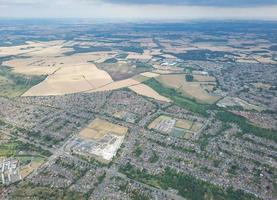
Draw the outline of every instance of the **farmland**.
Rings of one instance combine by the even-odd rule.
[[[197,81],[197,82],[187,82],[184,75],[162,75],[155,79],[159,81],[159,82],[167,87],[173,88],[180,92],[186,97],[193,98],[201,103],[213,103],[219,99],[219,97],[209,95],[202,87],[202,85],[205,85],[207,80],[210,81],[215,79],[211,77],[198,76],[196,77]]]

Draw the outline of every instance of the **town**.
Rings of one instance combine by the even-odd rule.
[[[266,32],[262,32],[263,25],[257,24],[258,30],[238,30],[231,33],[223,28],[213,30],[205,25],[201,31],[192,24],[172,26],[170,30],[164,31],[163,25],[135,24],[113,26],[87,25],[79,26],[75,24],[64,25],[50,24],[52,32],[51,37],[46,32],[36,31],[34,27],[29,26],[24,37],[15,31],[18,27],[7,25],[0,27],[0,35],[6,40],[0,49],[0,199],[146,199],[246,199],[260,199],[271,200],[276,199],[277,189],[276,177],[277,173],[277,85],[276,52],[271,44],[276,42],[276,38],[265,39]],[[63,32],[58,30],[56,26],[66,26]],[[276,32],[276,23],[271,28]],[[11,45],[8,41],[18,41]]]

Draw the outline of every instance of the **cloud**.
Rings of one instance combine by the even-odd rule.
[[[143,0],[137,1],[133,0],[129,0],[128,3],[123,3],[128,0],[44,0],[0,0],[0,17],[11,18],[88,18],[95,19],[118,20],[176,20],[180,21],[184,20],[201,19],[234,19],[267,20],[277,20],[277,5],[263,6],[242,6],[238,7],[234,6],[224,6],[221,2],[221,6],[193,5],[186,5],[185,2],[192,2],[192,0],[181,1],[179,0],[170,0],[174,3],[166,3],[170,1],[158,0],[149,0],[150,4]],[[206,2],[219,2],[219,0],[206,0]],[[199,0],[198,3],[198,5],[205,0]],[[270,2],[265,0],[261,2]],[[223,3],[228,1],[222,0]],[[251,2],[246,0],[243,2]],[[256,2],[256,0],[252,0],[251,1]],[[238,2],[238,0],[233,1]]]
[[[203,6],[226,6],[230,7],[230,6],[234,7],[247,6],[253,6],[270,5],[277,4],[276,0],[106,0],[104,1],[116,4],[139,4],[137,5],[146,4],[156,4],[175,5],[184,5]]]

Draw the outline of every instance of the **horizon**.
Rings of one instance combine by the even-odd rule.
[[[44,19],[76,18],[83,19],[123,21],[143,21],[148,20],[175,21],[198,20],[246,20],[277,21],[277,5],[276,1],[266,0],[268,1],[252,1],[246,0],[242,2],[238,1],[234,1],[230,2],[226,0],[220,1],[216,0],[204,1],[200,0],[196,1],[188,0],[174,0],[169,3],[162,0],[152,0],[148,1],[140,0],[134,0],[130,1],[122,0],[118,1],[110,0],[84,0],[80,1],[72,0],[60,0],[56,1],[36,0],[9,0],[0,0],[0,18],[29,19],[43,18]]]

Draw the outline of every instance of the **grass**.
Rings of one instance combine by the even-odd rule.
[[[33,145],[21,142],[22,141],[15,140],[11,140],[6,143],[0,145],[0,158],[1,156],[6,157],[12,157],[10,156],[16,157],[20,157],[24,155],[20,155],[19,152],[27,152],[24,156],[24,157],[29,156],[30,152],[32,157],[34,154],[34,152],[37,156],[48,157],[52,154],[51,153],[47,151]]]
[[[11,98],[14,98],[20,96],[33,86],[36,85],[42,81],[47,77],[45,76],[29,76],[13,73],[11,69],[10,68],[5,66],[1,66],[0,69],[0,88],[1,88],[0,92],[0,96]]]
[[[175,103],[179,106],[184,108],[192,112],[197,113],[205,117],[208,117],[209,115],[207,111],[207,110],[211,108],[211,105],[205,104],[201,104],[197,102],[193,99],[191,99],[184,97],[181,93],[176,90],[175,89],[166,87],[161,84],[153,78],[150,79],[145,81],[144,83],[156,91],[161,95],[169,98]]]

